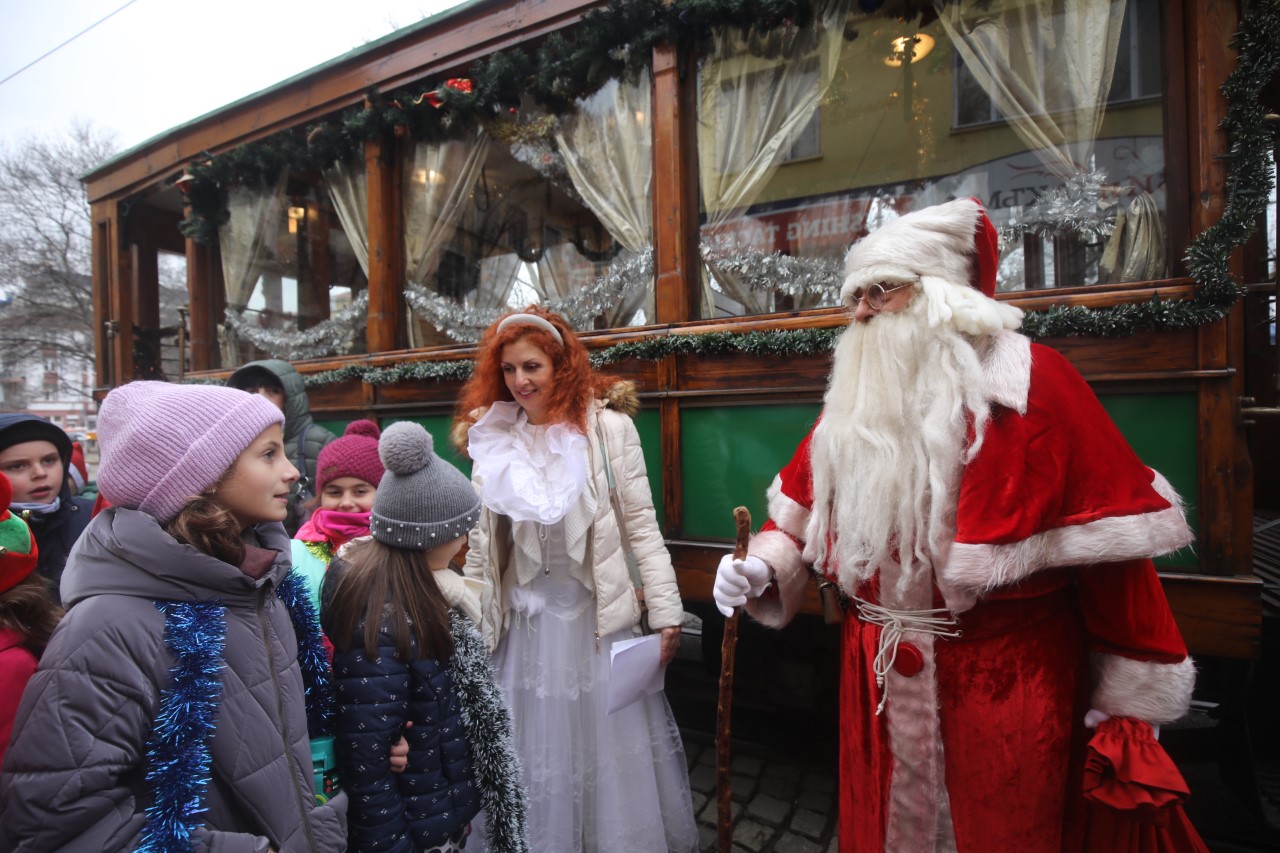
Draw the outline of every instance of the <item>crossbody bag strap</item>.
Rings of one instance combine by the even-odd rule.
[[[597,416],[596,429],[604,465],[610,500],[619,529],[632,585],[636,592],[637,598],[643,602],[644,586],[633,551],[616,485],[616,480],[611,466],[609,450],[599,418]]]

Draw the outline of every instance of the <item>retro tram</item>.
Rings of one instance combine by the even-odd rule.
[[[100,391],[141,376],[207,382],[256,357],[287,357],[306,378],[316,419],[336,431],[356,417],[417,420],[444,437],[478,332],[501,311],[539,301],[570,317],[608,370],[637,382],[644,405],[637,417],[659,514],[689,607],[707,614],[714,566],[733,531],[731,507],[745,502],[762,522],[765,490],[819,412],[833,336],[848,320],[836,304],[840,260],[851,242],[904,212],[963,195],[982,200],[1002,234],[999,296],[1028,310],[1028,328],[1075,363],[1142,458],[1185,495],[1199,542],[1160,563],[1164,584],[1193,653],[1224,666],[1214,698],[1227,701],[1262,648],[1263,609],[1279,606],[1264,578],[1280,552],[1266,543],[1280,500],[1275,373],[1275,221],[1266,217],[1266,186],[1240,185],[1241,176],[1272,173],[1274,135],[1256,131],[1277,84],[1256,54],[1276,4],[1209,0],[773,1],[473,0],[167,132],[100,166],[85,177],[94,223],[94,295]],[[182,317],[168,313],[177,269]],[[1244,221],[1235,238],[1213,224]]]

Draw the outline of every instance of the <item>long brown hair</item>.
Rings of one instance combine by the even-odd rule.
[[[474,410],[486,408],[496,401],[514,401],[502,373],[501,357],[504,347],[523,338],[543,350],[551,360],[552,384],[548,398],[547,414],[549,422],[573,424],[581,433],[586,433],[586,415],[592,399],[601,395],[618,379],[597,373],[590,363],[588,352],[566,321],[560,316],[535,304],[520,311],[544,318],[558,330],[564,342],[562,347],[548,331],[537,326],[524,324],[509,326],[499,334],[498,327],[506,315],[493,323],[482,335],[473,373],[461,391],[455,418],[455,425],[474,423]]]
[[[326,618],[330,640],[339,651],[349,651],[363,620],[363,649],[371,658],[378,654],[378,637],[383,623],[387,625],[396,645],[396,658],[405,663],[418,659],[447,660],[453,653],[453,644],[448,622],[448,609],[443,594],[427,564],[425,551],[402,549],[369,538],[352,542],[340,559],[346,566],[333,591]]]
[[[34,572],[4,593],[0,595],[0,627],[11,629],[22,635],[22,645],[33,653],[37,658],[41,656],[53,632],[64,613],[53,593],[53,584],[42,575]]]
[[[243,563],[245,556],[242,525],[226,506],[216,497],[218,488],[229,480],[234,469],[234,463],[219,479],[215,484],[189,501],[173,519],[163,525],[164,530],[177,541],[192,545],[206,554],[238,567]]]

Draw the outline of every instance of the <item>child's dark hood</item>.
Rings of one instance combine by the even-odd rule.
[[[63,464],[63,481],[60,486],[59,495],[64,501],[71,499],[71,492],[66,476],[71,464],[72,444],[70,437],[59,427],[49,421],[34,415],[23,413],[0,414],[0,450],[25,442],[42,440],[51,442],[57,450]]]
[[[248,363],[235,370],[227,381],[227,386],[240,387],[249,374],[266,372],[276,377],[282,386],[285,397],[284,415],[285,413],[284,438],[287,443],[297,439],[312,419],[303,378],[289,362],[279,359],[266,359]]]

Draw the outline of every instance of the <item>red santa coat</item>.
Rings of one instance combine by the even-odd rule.
[[[992,414],[981,451],[962,472],[954,541],[946,553],[933,555],[931,602],[880,601],[880,575],[844,593],[892,607],[944,607],[954,614],[956,638],[905,630],[896,665],[886,675],[886,711],[876,714],[882,695],[873,666],[884,630],[851,608],[844,622],[841,686],[841,760],[840,846],[842,851],[1018,850],[1049,851],[1080,849],[1081,773],[1087,734],[1081,721],[1089,707],[1159,723],[1178,718],[1188,706],[1195,674],[1150,560],[1193,541],[1177,497],[1165,479],[1141,463],[1078,373],[1056,352],[1008,331],[996,337],[982,359]],[[804,551],[813,497],[809,434],[769,490],[770,520],[752,541],[749,552],[766,560],[777,572],[777,592],[748,603],[749,613],[769,626],[784,626],[800,606],[809,577]],[[839,577],[836,566],[824,566],[829,578]]]

